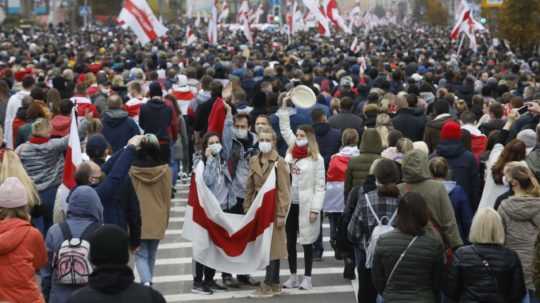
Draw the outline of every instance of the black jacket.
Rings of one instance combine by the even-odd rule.
[[[424,130],[426,123],[426,118],[421,110],[416,110],[412,108],[403,108],[398,111],[396,115],[392,120],[393,125],[395,129],[400,131],[404,136],[414,141],[421,141],[423,138]]]
[[[449,269],[446,285],[446,294],[451,298],[461,303],[484,303],[517,303],[522,301],[526,291],[521,263],[516,253],[509,249],[499,245],[474,244],[475,251],[471,245],[462,247],[455,252],[452,265]],[[482,259],[484,259],[488,262],[490,270],[484,265]]]
[[[359,134],[359,138],[361,138],[363,133],[364,125],[363,119],[359,116],[353,113],[349,112],[343,112],[333,116],[329,119],[329,123],[332,128],[338,129],[342,131],[348,128],[356,129]]]
[[[88,286],[82,288],[73,293],[71,297],[68,299],[67,303],[93,303],[97,302],[102,303],[166,303],[164,297],[158,292],[150,287],[143,286],[134,282],[134,276],[132,270],[126,266],[113,265],[107,266],[97,267],[89,278],[89,282]]]
[[[327,169],[332,155],[337,153],[341,145],[341,134],[340,130],[332,128],[328,123],[314,123],[313,126],[316,135],[316,139],[319,146],[320,153],[324,160],[326,170]]]
[[[139,120],[139,124],[144,133],[151,133],[156,135],[159,140],[163,141],[167,141],[170,139],[169,132],[169,128],[171,125],[173,115],[172,111],[162,100],[156,99],[152,99],[142,106],[140,112]]]

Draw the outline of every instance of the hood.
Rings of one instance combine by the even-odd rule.
[[[26,236],[30,229],[32,225],[27,221],[19,219],[11,218],[9,219],[5,219],[0,221],[0,256],[5,255],[11,252],[17,248]]]
[[[119,293],[123,291],[133,284],[134,280],[134,275],[132,269],[125,265],[107,265],[97,267],[89,277],[89,286],[93,289],[106,294],[115,294]]]
[[[313,128],[317,137],[321,137],[326,135],[330,132],[331,128],[331,126],[327,123],[315,123],[317,124],[313,124]]]
[[[413,150],[405,155],[402,164],[403,182],[413,184],[421,182],[431,178],[428,162],[428,155],[424,152],[420,150]]]
[[[151,99],[151,100],[147,102],[147,105],[152,108],[155,109],[161,109],[167,106],[166,105],[162,100],[158,99]]]
[[[108,110],[103,113],[103,122],[104,124],[112,127],[116,127],[122,123],[128,118],[128,114],[127,112],[120,109],[115,109],[111,110]]]
[[[441,142],[437,145],[436,150],[436,151],[438,155],[448,159],[449,158],[454,158],[458,157],[464,153],[466,149],[465,148],[460,140],[441,140]]]
[[[136,179],[144,183],[153,184],[159,182],[164,175],[170,170],[167,164],[163,165],[156,166],[150,167],[146,167],[132,166],[129,173],[131,177]]]
[[[51,119],[51,125],[53,129],[54,130],[62,132],[68,130],[70,126],[71,120],[71,116],[57,115]]]
[[[379,154],[381,153],[383,148],[381,138],[377,130],[373,128],[367,128],[364,132],[362,136],[362,141],[360,147],[360,153],[366,153]]]
[[[433,128],[440,130],[447,120],[451,119],[451,117],[449,114],[445,114],[440,116],[439,116],[433,120],[428,122],[427,126]]]
[[[79,186],[74,189],[70,194],[68,198],[68,204],[67,219],[89,219],[94,222],[103,223],[103,207],[99,197],[96,191],[92,187],[86,186]]]
[[[388,159],[393,160],[397,162],[401,163],[401,162],[403,158],[403,154],[399,152],[398,151],[396,147],[389,147],[385,149],[381,154],[382,157]]]
[[[510,197],[506,203],[501,204],[500,209],[504,211],[508,216],[514,220],[519,221],[529,221],[533,218],[537,216],[540,211],[540,207],[539,198],[535,197]]]
[[[360,152],[359,151],[358,147],[354,146],[345,146],[339,151],[339,155],[351,158],[355,156],[358,156]]]
[[[447,192],[448,193],[450,193],[454,190],[457,185],[458,184],[454,181],[443,181],[443,185],[444,185]]]
[[[197,93],[196,99],[199,104],[201,104],[210,100],[211,96],[211,92],[202,90]]]
[[[537,176],[538,177],[540,173],[540,146],[537,145],[537,146],[534,150],[529,153],[526,159],[527,166],[534,172]]]

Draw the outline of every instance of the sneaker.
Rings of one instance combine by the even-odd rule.
[[[282,288],[280,284],[273,284],[272,286],[271,284],[272,291],[274,295],[280,295],[282,292]]]
[[[225,277],[221,280],[223,281],[223,285],[228,288],[240,288],[240,284],[232,277]]]
[[[290,289],[294,288],[298,288],[299,286],[299,280],[297,275],[296,274],[292,274],[287,281],[283,284],[283,288]]]
[[[262,283],[253,293],[248,296],[251,298],[270,298],[274,296],[274,293],[272,287],[269,286],[263,283]]]
[[[205,282],[205,283],[207,287],[211,289],[211,290],[215,292],[216,291],[226,291],[227,289],[227,288],[223,286],[218,284],[215,280],[211,280],[213,281]]]
[[[194,282],[193,285],[191,292],[196,294],[211,295],[213,294],[213,292],[208,286],[201,282]]]
[[[306,276],[303,280],[299,287],[299,289],[304,290],[311,290],[313,288],[311,278]]]
[[[260,285],[260,282],[259,282],[255,280],[250,276],[241,276],[237,277],[237,280],[240,285],[243,285],[252,287],[256,287]]]

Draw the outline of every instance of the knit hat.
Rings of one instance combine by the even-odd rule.
[[[90,244],[90,260],[95,266],[106,265],[126,265],[129,261],[129,239],[127,233],[118,226],[110,224],[106,224],[98,228],[92,235],[89,240]]]
[[[28,202],[28,198],[26,190],[23,185],[18,178],[14,177],[8,177],[0,186],[0,208],[16,208],[25,206]]]
[[[109,144],[105,137],[101,134],[94,134],[88,138],[86,145],[86,154],[92,159],[101,158],[109,146]]]
[[[149,94],[151,98],[156,97],[160,97],[163,95],[161,85],[157,82],[152,82],[149,87]]]
[[[440,133],[440,139],[443,140],[457,140],[461,139],[461,129],[460,124],[454,121],[450,120],[443,125],[443,126]]]
[[[535,131],[531,129],[526,129],[524,130],[523,130],[518,133],[516,138],[521,141],[526,145],[526,148],[533,148],[536,146],[537,140],[537,135]]]

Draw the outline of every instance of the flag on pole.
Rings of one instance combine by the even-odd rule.
[[[156,17],[148,4],[145,0],[124,0],[124,5],[118,18],[119,22],[133,31],[137,37],[138,41],[142,44],[145,44],[158,38],[163,36],[167,33],[167,29]]]
[[[472,14],[472,10],[466,2],[462,0],[459,6],[463,9],[459,13],[459,17],[450,35],[451,40],[455,41],[459,39],[460,34],[463,33],[469,38],[469,47],[476,52],[477,50],[477,43],[475,33],[478,31],[485,31],[486,29],[483,25],[475,20]]]
[[[193,16],[193,0],[186,0],[186,15],[188,19],[191,19]]]
[[[260,21],[261,16],[264,14],[264,8],[262,2],[256,9],[254,13],[249,15],[249,23],[252,24],[258,24]]]
[[[276,176],[275,169],[273,169],[253,201],[251,206],[245,215],[224,213],[218,200],[205,184],[203,176],[204,170],[204,162],[200,161],[196,167],[192,179],[184,220],[183,237],[192,241],[193,253],[193,258],[198,262],[219,271],[237,274],[249,274],[265,268],[269,263],[275,213],[276,185]]]
[[[243,0],[239,8],[238,9],[237,15],[236,17],[237,23],[241,23],[241,19],[243,16],[244,15],[249,15],[249,5],[247,0]]]
[[[65,155],[64,161],[63,182],[59,187],[56,194],[56,199],[59,199],[64,214],[67,213],[67,198],[71,190],[76,187],[75,176],[74,178],[77,167],[83,162],[83,159],[76,118],[75,109],[73,109],[71,116],[70,132],[68,140],[68,146]]]
[[[208,40],[210,44],[217,44],[218,39],[217,24],[218,20],[217,11],[218,0],[214,0],[211,10],[211,15],[210,19],[208,23]]]
[[[229,8],[227,0],[223,0],[221,8],[221,12],[218,19],[218,23],[224,23],[227,19],[229,16]]]
[[[329,24],[328,19],[325,14],[324,10],[320,5],[318,1],[319,0],[303,0],[304,5],[315,18],[319,25],[319,31],[321,35],[324,35],[328,37],[330,36],[330,28]]]
[[[191,25],[188,25],[186,32],[186,44],[188,45],[192,45],[197,39],[197,38],[194,34],[192,30]]]
[[[336,28],[340,29],[346,33],[351,35],[352,31],[351,29],[348,25],[347,27],[345,20],[341,15],[338,8],[336,0],[329,0],[326,5],[326,15],[331,22]]]
[[[247,14],[242,14],[241,18],[240,16],[240,20],[242,27],[242,28],[244,35],[250,44],[253,45],[254,41],[253,42],[253,37],[250,26],[249,18]]]
[[[197,12],[197,15],[194,23],[194,27],[196,28],[200,27],[201,21],[201,16],[200,12]]]

